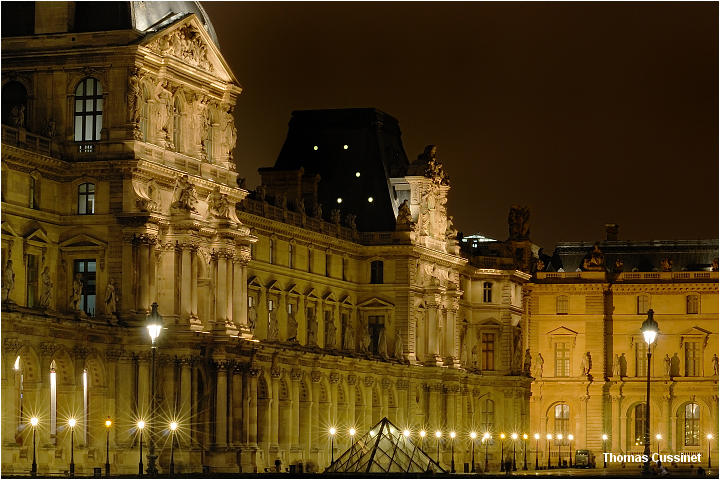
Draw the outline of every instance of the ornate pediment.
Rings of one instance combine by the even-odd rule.
[[[332,291],[327,291],[323,297],[323,300],[326,302],[331,302],[335,303],[337,302],[337,298]]]
[[[272,280],[267,286],[267,291],[269,292],[280,293],[283,291],[279,284],[277,280]]]
[[[344,295],[346,296],[342,297],[340,301],[341,305],[349,307],[353,306],[349,295]]]
[[[578,332],[575,331],[563,326],[561,326],[547,332],[545,335],[548,340],[549,349],[553,347],[552,346],[553,342],[570,342],[574,348],[577,338]]]
[[[60,243],[60,249],[63,251],[83,250],[94,249],[105,249],[108,245],[100,240],[99,240],[86,234],[79,234],[68,239]]]
[[[373,297],[359,304],[358,303],[358,308],[362,309],[381,308],[394,308],[393,304],[383,300],[376,297]]]
[[[51,243],[47,236],[45,231],[41,228],[37,228],[30,233],[25,237],[26,242],[30,244],[40,244],[45,245]]]
[[[710,336],[712,332],[702,328],[698,326],[694,326],[687,330],[680,335],[680,348],[682,349],[685,342],[703,342],[703,349],[707,344]]]
[[[297,285],[295,284],[291,284],[287,289],[286,291],[288,295],[293,295],[300,296],[303,294],[297,289]]]

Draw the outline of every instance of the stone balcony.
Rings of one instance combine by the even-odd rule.
[[[719,278],[719,272],[702,271],[698,272],[680,271],[682,272],[624,272],[617,274],[602,272],[595,272],[588,271],[584,272],[536,272],[536,278],[541,281],[543,280],[551,282],[554,281],[562,283],[579,281],[580,282],[608,282],[619,283],[623,282],[627,283],[674,282],[705,282],[710,281],[717,282]]]

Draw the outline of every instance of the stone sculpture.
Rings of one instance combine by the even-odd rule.
[[[614,357],[612,369],[612,374],[615,378],[620,376],[620,364],[619,355],[615,353]]]
[[[330,221],[335,224],[339,224],[340,222],[341,214],[339,209],[332,209],[330,213]]]
[[[343,342],[342,349],[349,351],[353,351],[354,349],[355,340],[354,329],[350,320],[348,320],[345,326]]]
[[[387,347],[386,328],[383,326],[380,331],[378,339],[378,353],[383,359],[387,358]]]
[[[369,331],[369,327],[366,323],[363,328],[360,339],[360,352],[365,354],[369,353],[369,349],[371,341]]]
[[[114,280],[110,279],[107,284],[106,289],[105,296],[106,314],[111,315],[115,315],[117,312],[117,300]]]
[[[510,209],[508,216],[509,236],[509,240],[518,241],[528,240],[530,235],[529,224],[530,213],[528,208],[523,206],[513,205]]]
[[[583,265],[582,269],[586,271],[605,271],[605,264],[604,255],[600,248],[599,243],[595,243],[592,251],[588,256],[583,259]]]
[[[295,313],[289,313],[287,321],[287,341],[292,342],[297,342],[298,323],[295,317]]]
[[[718,356],[717,354],[713,354],[712,360],[713,370],[713,374],[714,376],[718,376],[719,370],[719,366],[718,362],[719,362]]]
[[[625,355],[624,351],[620,356],[619,361],[619,374],[620,378],[626,377],[627,375],[627,360],[625,356]]]
[[[277,313],[275,309],[274,309],[269,312],[268,338],[268,340],[273,341],[277,340],[279,335],[279,327],[277,317]]]
[[[308,325],[307,342],[307,346],[317,346],[318,321],[314,312],[307,318]]]
[[[197,197],[194,185],[190,182],[187,174],[183,174],[177,178],[173,196],[173,202],[171,207],[181,210],[185,210],[191,212],[197,212],[195,207],[197,203]]]
[[[680,359],[677,352],[675,352],[671,360],[671,372],[670,376],[672,377],[679,376],[680,372]]]
[[[41,275],[41,281],[43,288],[43,292],[40,298],[39,302],[40,306],[44,308],[48,308],[52,300],[53,284],[51,280],[49,271],[49,267],[45,266]]]
[[[212,192],[208,196],[206,200],[208,205],[208,214],[219,219],[228,219],[230,215],[230,203],[226,194],[220,193],[220,189],[217,185]]]
[[[530,375],[531,371],[531,365],[532,361],[530,352],[529,348],[525,350],[525,351],[523,367],[523,371],[526,375]]]
[[[13,126],[20,128],[25,126],[25,108],[26,108],[24,104],[17,104],[13,105],[10,111],[10,121]]]
[[[538,352],[536,359],[536,373],[535,377],[538,378],[542,378],[543,374],[544,364],[544,359],[540,352]]]
[[[333,350],[336,346],[336,328],[334,320],[332,317],[328,317],[326,322],[325,343],[325,347]]]
[[[478,356],[478,346],[476,343],[471,350],[471,356],[472,368],[476,370],[479,369]]]
[[[80,273],[77,273],[74,278],[72,284],[72,291],[70,299],[70,309],[73,311],[79,311],[81,307],[81,299],[83,287],[82,277]]]
[[[671,259],[667,257],[666,258],[662,258],[660,263],[661,271],[664,272],[671,272],[673,263]]]
[[[410,207],[407,198],[399,205],[398,210],[398,215],[396,221],[396,230],[412,230],[412,215]]]
[[[128,77],[128,86],[127,101],[129,120],[132,123],[137,124],[140,120],[140,102],[142,101],[140,83],[140,72],[139,68],[134,67],[130,69],[130,74]]]
[[[14,282],[15,274],[13,268],[13,263],[11,259],[8,259],[5,266],[3,270],[2,283],[2,302],[7,302],[9,299],[9,293],[13,290],[14,286]]]
[[[670,356],[666,352],[666,354],[663,360],[664,366],[665,376],[670,377],[671,373],[671,366],[672,362]]]
[[[254,333],[255,327],[256,329],[257,314],[257,310],[255,306],[254,305],[249,308],[248,313],[248,327],[251,333]]]
[[[590,352],[588,350],[583,357],[582,365],[583,371],[583,375],[590,375],[591,370],[592,366],[592,360]]]
[[[403,356],[404,351],[403,350],[403,342],[401,334],[397,327],[395,330],[394,353],[393,351],[394,358],[401,361],[404,359]]]

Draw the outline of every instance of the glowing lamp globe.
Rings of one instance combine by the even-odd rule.
[[[645,340],[648,345],[652,344],[655,340],[657,336],[658,332],[658,323],[653,319],[654,312],[651,308],[648,312],[648,316],[642,324],[641,329],[643,336]]]

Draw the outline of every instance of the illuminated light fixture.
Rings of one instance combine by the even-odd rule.
[[[605,441],[608,439],[608,435],[607,434],[603,434],[602,436],[602,440]]]
[[[318,146],[316,144],[314,147],[313,145],[313,150],[316,151],[318,150]]]
[[[473,440],[477,438],[477,433],[475,431],[471,431],[473,432],[470,432],[470,436]]]
[[[136,423],[138,429],[143,430],[145,428],[146,424],[144,420],[140,420]]]
[[[442,436],[442,432],[438,430],[438,431],[435,432],[435,434],[436,438],[440,438]]]
[[[178,423],[174,421],[170,423],[169,427],[172,432],[176,431],[178,427]]]
[[[562,433],[558,433],[557,435],[557,439],[560,440],[564,439],[563,438],[563,437]]]
[[[549,434],[546,435],[546,439],[549,440],[553,439],[552,438],[552,434],[547,433]]]
[[[346,143],[344,146],[343,144],[343,149],[346,150],[348,150],[349,147]]]
[[[421,438],[424,438],[426,435],[426,431],[422,430],[421,429],[420,433],[419,433]]]
[[[373,197],[368,197],[368,202],[371,203],[374,201]]]
[[[568,437],[568,438],[571,442],[574,438],[573,434],[569,434]]]
[[[535,439],[538,440],[539,440],[540,436],[539,433],[535,433],[534,436]]]
[[[403,434],[406,438],[410,436],[410,431],[407,429],[406,428],[403,432]]]
[[[713,435],[709,433],[709,435],[708,433],[706,437],[708,440],[712,440],[713,439]]]
[[[112,421],[109,416],[105,421],[105,425],[108,429],[109,428],[112,426]]]
[[[329,434],[333,436],[337,433],[337,432],[336,428],[332,427],[329,430]]]
[[[527,434],[523,434],[523,439],[526,440],[528,439],[528,435]]]
[[[340,197],[337,198],[337,203],[340,204],[342,203],[343,199]]]
[[[39,421],[40,420],[36,417],[32,417],[30,420],[31,425],[34,427],[36,427],[38,425]]]
[[[355,435],[356,433],[356,432],[355,428],[350,428],[349,431],[349,433],[351,437]]]
[[[450,432],[450,436],[453,440],[456,436],[456,432],[452,431]]]
[[[356,173],[355,171],[355,175],[358,179],[361,175],[361,174],[358,170]]]
[[[76,426],[77,422],[77,420],[76,419],[71,417],[72,418],[68,419],[68,425],[71,427],[69,428],[73,428]]]
[[[655,340],[658,333],[658,323],[654,320],[653,315],[653,309],[647,311],[648,316],[646,320],[642,323],[641,330],[645,340],[648,345],[652,344]]]
[[[662,438],[662,436],[659,432],[657,435],[656,433],[656,438],[657,440],[661,440]]]
[[[517,433],[513,433],[511,436],[511,437],[513,440],[517,440],[518,436],[518,434]]]
[[[503,433],[501,433],[500,438],[504,440],[506,437],[507,436]]]

